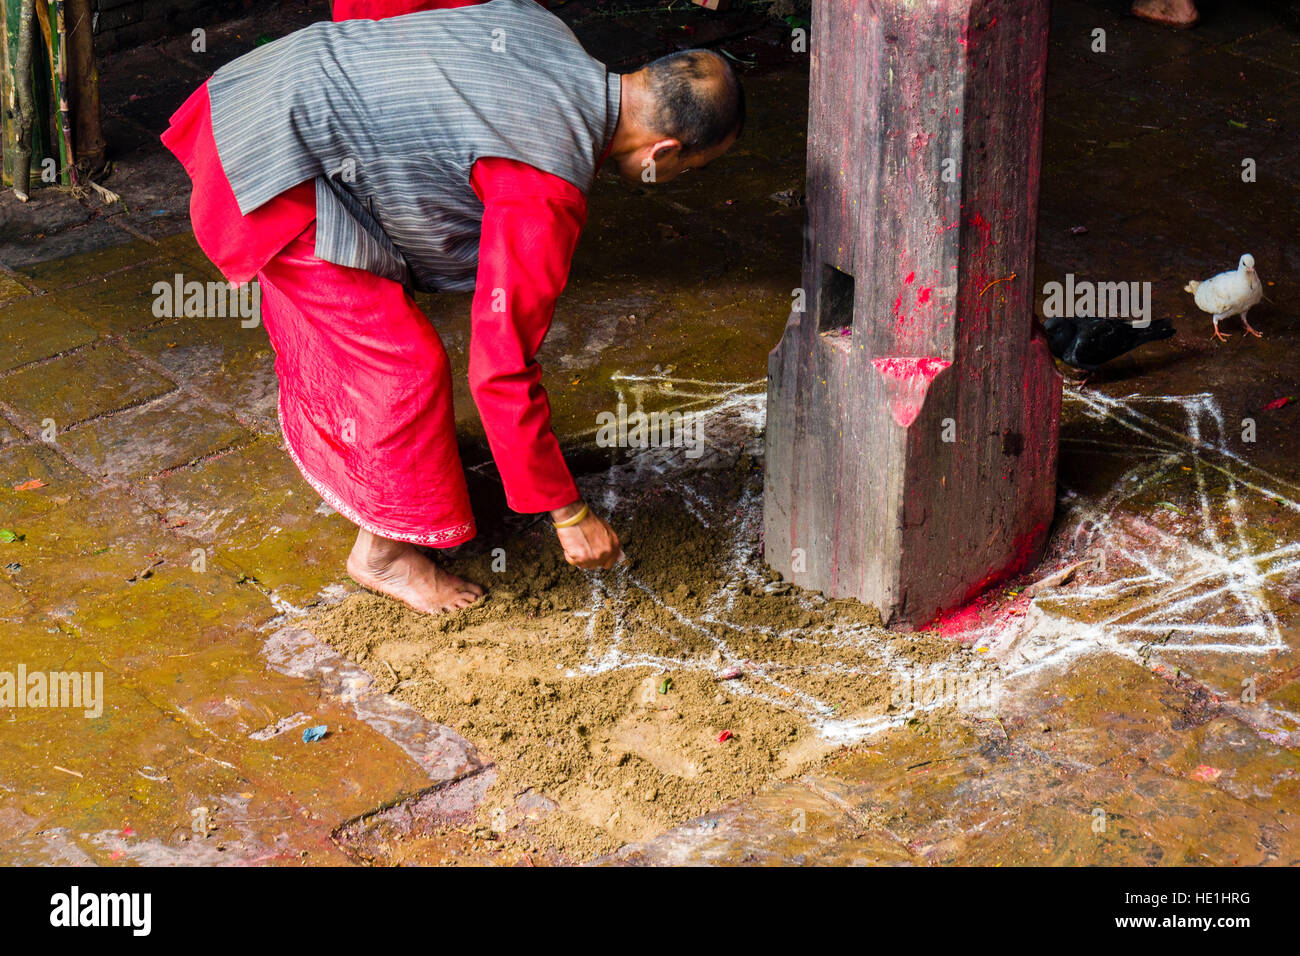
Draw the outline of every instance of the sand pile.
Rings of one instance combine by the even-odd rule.
[[[897,634],[882,630],[875,609],[789,588],[761,561],[761,466],[744,434],[728,451],[703,464],[654,454],[612,470],[583,491],[613,517],[631,561],[614,571],[590,574],[566,566],[550,526],[540,522],[506,541],[505,570],[494,571],[492,552],[450,560],[450,570],[491,589],[485,603],[449,618],[426,618],[379,597],[362,593],[317,614],[305,625],[392,688],[397,696],[473,741],[497,762],[499,778],[483,808],[484,823],[529,791],[554,799],[559,808],[529,826],[533,841],[580,859],[670,827],[806,766],[866,729],[910,710],[890,702],[900,670],[945,666],[953,656],[969,667],[970,654],[954,642],[931,634]]]

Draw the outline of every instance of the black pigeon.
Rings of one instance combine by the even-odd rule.
[[[1144,328],[1134,327],[1130,322],[1114,319],[1051,317],[1043,324],[1052,354],[1072,367],[1091,373],[1104,364],[1148,342],[1172,337],[1176,332],[1169,319],[1154,320]]]

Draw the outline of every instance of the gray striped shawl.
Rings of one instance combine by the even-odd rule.
[[[365,270],[426,290],[468,291],[474,287],[482,206],[468,183],[475,160],[490,156],[521,160],[587,191],[617,122],[621,80],[586,53],[566,25],[531,0],[495,0],[478,6],[423,12],[385,20],[318,23],[257,49],[222,67],[209,82],[214,134],[221,162],[244,215],[298,183],[315,177],[317,201],[316,255],[328,261]]]

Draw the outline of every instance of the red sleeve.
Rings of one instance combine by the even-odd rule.
[[[378,20],[427,10],[446,9],[475,5],[487,0],[335,0],[332,12],[333,20],[367,19]],[[544,7],[549,5],[539,0]]]
[[[571,258],[586,218],[586,196],[572,184],[521,162],[500,158],[486,158],[476,161],[470,182],[484,206],[476,289],[472,305],[469,368],[470,387],[505,488],[507,502],[514,511],[532,513],[552,510],[576,501],[580,497],[552,430],[549,404],[535,356],[551,324],[556,300],[567,282]]]

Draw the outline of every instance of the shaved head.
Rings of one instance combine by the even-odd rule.
[[[744,93],[736,74],[725,58],[711,51],[696,49],[673,53],[655,60],[643,68],[647,78],[647,89],[653,105],[649,121],[657,133],[680,141],[683,158],[713,150],[740,133],[744,123],[745,109]]]

